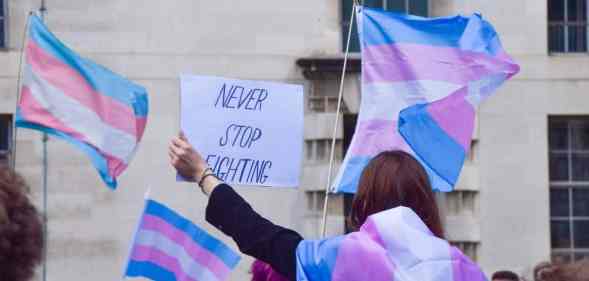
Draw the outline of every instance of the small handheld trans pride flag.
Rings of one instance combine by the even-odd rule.
[[[143,277],[157,281],[224,281],[240,261],[240,257],[227,246],[188,220],[162,204],[147,198],[145,210],[142,216],[131,248],[131,252],[124,277]]]

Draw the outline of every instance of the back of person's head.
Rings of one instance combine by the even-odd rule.
[[[541,263],[536,266],[534,270],[534,277],[536,281],[585,281],[589,280],[589,259],[583,259],[585,260],[578,261],[574,263],[564,264],[559,264]]]
[[[354,229],[358,229],[370,215],[392,208],[402,206],[412,209],[428,227],[433,234],[440,238],[444,238],[443,229],[438,208],[427,173],[418,161],[406,152],[396,150],[383,152],[374,157],[364,169],[359,182],[358,190],[353,202],[349,222],[350,226]]]
[[[28,187],[22,177],[8,168],[0,167],[0,279],[4,281],[27,281],[31,279],[34,273],[36,267],[40,262],[42,258],[43,246],[43,235],[40,217],[36,209],[30,201],[28,197]]]
[[[505,271],[498,271],[493,274],[491,280],[494,281],[518,281],[520,280],[518,275],[515,273],[511,271],[503,270]]]

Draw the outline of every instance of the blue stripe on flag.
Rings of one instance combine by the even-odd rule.
[[[211,236],[206,232],[191,222],[165,206],[153,200],[148,200],[145,212],[145,214],[156,216],[164,220],[179,230],[184,232],[193,239],[193,241],[218,257],[230,268],[234,268],[241,258],[236,254],[227,246],[217,239]]]
[[[322,240],[303,240],[297,247],[296,253],[297,259],[297,280],[302,281],[307,281],[311,280],[316,281],[329,281],[332,277],[332,273],[336,263],[340,245],[345,238],[345,236],[339,236]]]
[[[68,65],[84,77],[87,82],[99,93],[110,97],[133,108],[137,116],[142,117],[146,116],[148,111],[147,100],[147,93],[144,88],[134,83],[91,61],[81,57],[71,50],[55,37],[42,22],[39,17],[33,15],[29,17],[30,19],[29,36],[43,49],[51,54],[57,59]]]
[[[127,270],[125,275],[129,277],[145,277],[152,280],[159,281],[172,281],[177,279],[174,273],[165,269],[154,263],[147,261],[135,261],[131,260],[128,265]]]
[[[102,179],[109,188],[116,189],[117,185],[117,181],[109,175],[107,163],[106,159],[93,147],[63,132],[28,121],[22,117],[19,109],[17,109],[15,120],[15,125],[18,127],[27,128],[37,130],[62,139],[82,150],[90,159],[92,164],[97,170]]]
[[[469,51],[485,53],[491,55],[495,55],[501,48],[497,34],[494,29],[488,22],[484,21],[479,14],[475,14],[469,17],[458,16],[441,18],[427,18],[391,12],[386,12],[382,10],[369,8],[363,8],[363,26],[362,37],[365,45],[378,45],[400,43],[410,43],[446,47],[456,48]]]
[[[432,187],[433,191],[448,192],[452,191],[454,187],[449,183],[438,175],[435,171],[431,169],[427,163],[417,155],[413,155],[420,163],[427,173],[429,178],[431,187]]]
[[[405,140],[429,171],[427,172],[433,172],[443,179],[449,186],[454,186],[458,178],[465,159],[465,152],[462,146],[445,133],[431,117],[427,112],[427,104],[417,104],[401,111],[399,117],[398,130]],[[439,186],[433,186],[436,182],[432,182],[432,187],[437,190],[448,191]]]
[[[361,175],[363,170],[368,164],[373,157],[361,156],[355,156],[350,158],[346,165],[346,167],[339,182],[339,184],[336,188],[336,192],[351,193],[356,193]]]

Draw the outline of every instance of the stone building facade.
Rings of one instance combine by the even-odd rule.
[[[145,136],[135,160],[120,179],[119,189],[113,193],[105,187],[84,155],[60,140],[51,138],[46,142],[49,233],[47,280],[114,280],[121,277],[132,232],[142,207],[144,190],[151,188],[153,197],[165,202],[207,228],[219,237],[224,237],[203,221],[206,200],[193,185],[177,184],[167,158],[167,143],[178,130],[179,73],[190,73],[297,83],[305,86],[305,128],[302,185],[297,189],[281,190],[245,187],[237,188],[257,210],[277,223],[296,229],[309,237],[318,237],[329,153],[343,53],[342,42],[347,29],[349,0],[256,1],[130,0],[77,1],[47,0],[47,25],[66,43],[80,53],[145,86],[150,96],[150,114]],[[522,71],[479,109],[473,145],[455,192],[439,195],[449,240],[475,259],[489,274],[498,269],[510,269],[528,275],[535,264],[552,258],[571,259],[589,256],[589,101],[589,58],[587,54],[587,0],[494,0],[371,0],[366,5],[432,16],[481,13],[499,30],[505,49],[520,63]],[[42,207],[43,163],[43,141],[40,133],[18,129],[17,143],[11,141],[11,122],[14,112],[23,33],[27,12],[40,8],[40,0],[0,0],[0,161],[11,161],[10,147],[16,145],[16,166],[29,180],[36,202]],[[345,146],[351,135],[360,95],[358,54],[352,54],[345,86],[344,117],[339,125],[336,159],[341,160]],[[336,195],[330,198],[328,224],[329,234],[343,234],[345,214],[351,197]],[[247,280],[250,259],[245,258],[231,280]]]

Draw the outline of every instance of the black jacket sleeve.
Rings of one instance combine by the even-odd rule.
[[[296,249],[299,243],[303,238],[297,232],[274,224],[256,213],[247,202],[228,185],[222,184],[214,189],[210,196],[206,211],[206,220],[228,236],[232,237],[237,244],[241,252],[265,262],[271,265],[274,270],[281,273],[290,280],[296,280]]]

